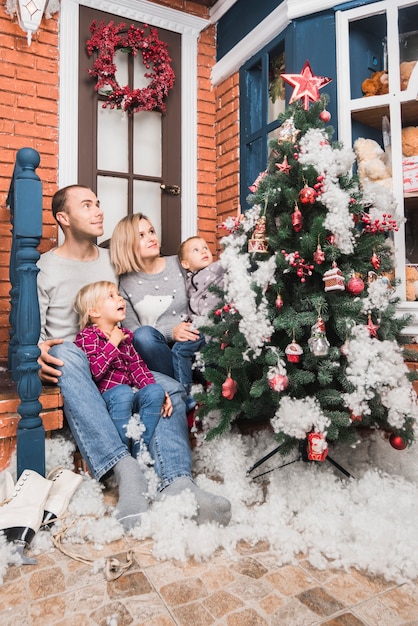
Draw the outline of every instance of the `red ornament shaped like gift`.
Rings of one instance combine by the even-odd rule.
[[[353,276],[348,282],[346,286],[346,290],[353,295],[358,295],[364,290],[365,284],[364,286],[364,281],[358,276]]]
[[[301,355],[303,354],[303,350],[299,344],[294,340],[286,347],[285,352],[288,361],[292,363],[296,363],[300,362]]]
[[[237,389],[237,383],[228,373],[228,375],[223,384],[222,385],[222,397],[223,397],[228,400],[232,400],[234,397],[236,393]]]
[[[305,186],[299,193],[299,199],[302,205],[311,205],[315,203],[316,199],[316,191],[310,187],[306,185]]]
[[[308,460],[315,461],[324,461],[328,454],[328,445],[323,434],[324,433],[312,432],[307,434],[308,441],[307,448],[307,452]]]
[[[390,444],[394,449],[399,450],[403,450],[407,447],[407,443],[405,441],[400,435],[397,435],[393,432],[390,436],[389,440]]]

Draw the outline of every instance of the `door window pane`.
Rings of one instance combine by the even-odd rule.
[[[127,213],[128,199],[128,181],[122,178],[98,176],[97,181],[97,195],[100,201],[100,205],[104,212],[104,235],[98,241],[98,243],[109,240],[111,236],[115,226]]]
[[[99,100],[98,106],[97,141],[97,164],[99,170],[105,170],[115,172],[127,173],[129,169],[128,152],[127,148],[128,142],[128,116],[120,110],[106,108],[102,108],[102,104]]]
[[[281,74],[285,72],[285,55],[283,49],[276,49],[269,54],[269,66],[268,111],[268,123],[276,120],[279,114],[285,112],[285,86]]]
[[[134,180],[133,212],[136,213],[141,212],[148,217],[155,228],[160,238],[161,238],[161,194],[160,183],[148,181]]]
[[[162,122],[161,113],[154,111],[138,111],[134,117],[134,174],[138,175],[147,176],[161,177],[162,169],[162,154],[161,150],[162,142]]]

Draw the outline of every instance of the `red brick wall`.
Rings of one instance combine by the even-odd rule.
[[[43,19],[39,31],[28,48],[26,37],[16,22],[5,11],[5,2],[0,2],[0,253],[0,364],[7,360],[7,346],[9,335],[9,291],[10,215],[5,204],[17,150],[22,147],[32,147],[40,153],[41,161],[38,172],[43,184],[43,237],[40,248],[41,253],[57,243],[57,227],[50,212],[51,198],[57,188],[58,170],[58,85],[59,77],[58,22],[57,15],[50,20]],[[216,27],[210,25],[198,38],[198,173],[198,232],[208,240],[214,253],[219,247],[218,241],[224,232],[216,227],[229,215],[235,215],[238,209],[239,135],[239,105],[238,75],[233,76],[215,88],[211,84],[211,70],[215,62],[216,44]],[[188,0],[153,0],[159,4],[185,11],[204,18],[208,16],[208,9]]]
[[[50,206],[50,198],[56,189],[58,165],[58,32],[56,19],[43,20],[39,33],[34,36],[30,47],[28,47],[26,36],[15,21],[5,11],[5,2],[0,2],[0,9],[0,203],[0,362],[5,362],[7,358],[7,344],[9,336],[9,257],[11,241],[10,234],[10,215],[6,205],[6,201],[16,153],[21,147],[32,147],[40,153],[41,162],[37,171],[43,183],[44,237],[56,238],[56,230],[48,210]],[[47,241],[43,241],[41,251],[51,246]]]
[[[216,88],[216,143],[217,161],[216,165],[217,187],[217,219],[219,225],[228,217],[237,215],[239,211],[239,91],[239,74],[235,73]],[[225,236],[226,232],[221,228],[217,238]]]

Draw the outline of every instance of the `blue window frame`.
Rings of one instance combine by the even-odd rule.
[[[247,62],[240,70],[241,113],[240,142],[241,183],[240,196],[241,209],[245,211],[248,206],[246,200],[249,193],[249,187],[257,177],[267,166],[269,149],[268,145],[273,133],[279,126],[278,115],[285,110],[285,90],[283,81],[279,75],[285,71],[285,38],[283,34]]]
[[[296,20],[259,52],[246,62],[240,69],[240,205],[243,212],[249,208],[246,200],[250,192],[249,187],[267,166],[269,150],[269,140],[274,132],[280,125],[277,119],[277,106],[273,107],[272,96],[274,89],[281,89],[280,85],[272,84],[273,74],[278,71],[277,65],[282,54],[285,61],[287,73],[299,73],[308,58],[315,74],[329,77],[333,79],[324,91],[330,98],[328,109],[331,114],[332,124],[336,133],[334,139],[338,136],[337,119],[335,14],[333,10],[312,14]],[[287,102],[293,90],[287,85],[286,90]]]

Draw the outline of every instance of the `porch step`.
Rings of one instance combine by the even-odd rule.
[[[4,366],[0,367],[0,471],[3,471],[10,463],[12,455],[16,447],[16,433],[18,424],[20,417],[17,411],[20,401],[17,391],[17,384],[12,381],[9,371]],[[64,423],[63,408],[63,401],[61,393],[57,386],[44,386],[39,400],[42,406],[42,410],[40,414],[46,433],[62,428]]]

